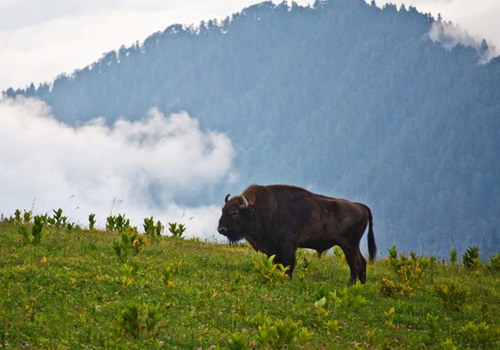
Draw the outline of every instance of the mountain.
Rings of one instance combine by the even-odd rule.
[[[314,191],[364,202],[372,208],[375,220],[375,234],[382,251],[394,244],[401,249],[446,256],[451,248],[465,249],[469,245],[479,246],[485,254],[498,253],[500,246],[500,57],[481,65],[487,46],[485,42],[475,48],[457,45],[450,49],[430,39],[428,32],[444,23],[414,9],[389,5],[380,8],[360,0],[318,1],[311,7],[264,2],[250,7],[221,21],[202,22],[198,27],[175,25],[152,35],[142,43],[107,53],[98,61],[69,75],[61,75],[52,82],[17,90],[9,89],[4,94],[8,96],[24,95],[38,97],[52,106],[55,115],[66,122],[78,124],[101,115],[110,123],[120,117],[131,119],[138,118],[154,105],[166,114],[185,109],[205,127],[227,133],[238,148],[236,165],[241,174],[239,183],[229,189],[240,192],[249,184],[289,183],[304,186]],[[210,199],[220,201],[225,190]]]

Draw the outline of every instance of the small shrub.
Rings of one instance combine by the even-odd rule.
[[[121,232],[120,239],[116,240],[113,244],[113,248],[118,258],[123,262],[127,261],[128,257],[131,252],[138,254],[142,249],[145,242],[143,238],[138,233],[134,228],[129,227]]]
[[[339,290],[329,291],[327,286],[323,285],[319,288],[317,290],[315,294],[317,300],[315,304],[316,309],[334,307],[341,306],[352,309],[359,309],[367,303],[367,299],[361,294],[364,288],[362,284],[358,281],[357,283],[349,287],[345,287]]]
[[[30,243],[31,242],[30,235],[30,231],[28,225],[21,222],[19,222],[16,224],[17,232],[21,235],[23,242],[23,244],[26,245]]]
[[[34,223],[32,229],[32,233],[33,239],[32,243],[35,244],[39,244],[41,240],[42,236],[43,226],[43,221],[42,217],[38,216],[34,216]]]
[[[178,274],[181,264],[182,266],[182,261],[175,263],[171,263],[164,266],[162,272],[162,277],[163,281],[167,288],[171,288],[175,285],[173,281],[174,280],[174,276]]]
[[[457,261],[457,254],[458,254],[456,249],[452,249],[450,252],[450,263],[453,265],[455,265]]]
[[[29,222],[25,222],[21,221],[16,224],[17,231],[22,237],[24,245],[29,244],[35,244],[35,245],[40,243],[42,238],[42,234],[44,223],[42,216],[35,216],[32,224]]]
[[[490,265],[487,267],[490,269],[494,271],[500,271],[500,253],[498,254],[490,257]]]
[[[240,350],[249,349],[249,347],[245,338],[245,335],[241,333],[232,333],[229,338],[228,342],[227,343],[227,348],[230,350]]]
[[[133,304],[128,304],[122,312],[119,321],[119,326],[123,333],[130,335],[137,339],[143,330],[143,326],[141,325],[139,307]]]
[[[258,253],[259,258],[258,261],[254,263],[254,270],[266,281],[271,283],[280,282],[290,279],[287,273],[290,267],[286,265],[286,267],[281,264],[274,264],[275,254],[268,257],[262,253]]]
[[[159,220],[155,225],[153,217],[149,217],[151,218],[144,218],[143,229],[144,227],[144,233],[149,236],[152,237],[161,237],[164,231],[164,226]]]
[[[379,290],[382,295],[389,297],[397,295],[401,295],[408,296],[413,292],[413,288],[409,284],[408,282],[402,282],[396,281],[383,277],[380,281],[379,286]]]
[[[428,334],[430,342],[433,342],[436,338],[437,333],[438,329],[438,325],[437,323],[439,319],[439,316],[431,314],[432,313],[427,313],[426,317],[424,321],[428,329]]]
[[[441,342],[440,345],[441,349],[446,350],[456,350],[457,348],[454,344],[451,338],[447,338],[446,340]]]
[[[333,335],[338,335],[342,329],[338,320],[330,320],[326,322],[325,321],[326,330],[327,328],[327,333]]]
[[[488,344],[493,343],[497,335],[493,328],[484,321],[477,323],[470,321],[465,326],[461,327],[461,331],[464,336],[467,340],[472,346],[478,346],[484,349]]]
[[[388,327],[392,329],[398,328],[398,325],[394,323],[396,312],[394,307],[392,307],[386,312],[384,312],[384,324]]]
[[[174,222],[175,223],[168,223],[169,227],[168,228],[169,232],[171,233],[173,237],[179,238],[183,238],[183,235],[186,229],[185,225],[181,224],[178,224]]]
[[[68,218],[67,217],[63,215],[63,211],[60,207],[58,210],[51,210],[53,211],[53,215],[52,217],[48,217],[47,220],[48,224],[58,227],[62,227],[65,226]]]
[[[159,306],[145,304],[141,306],[133,304],[128,304],[122,312],[118,320],[118,325],[121,332],[134,338],[139,338],[145,329],[151,336],[154,336],[154,331],[158,322],[162,319],[158,312]]]
[[[464,267],[471,269],[472,268],[476,268],[480,266],[479,253],[479,248],[475,247],[468,247],[462,257],[462,259]]]
[[[289,348],[298,345],[303,345],[311,340],[312,335],[306,327],[302,327],[300,321],[296,322],[289,318],[282,320],[272,320],[264,316],[259,322],[258,331],[255,337],[257,343],[264,347],[269,346],[273,348],[281,348],[285,347]]]
[[[445,307],[452,310],[456,311],[460,311],[465,303],[468,296],[468,292],[460,287],[459,285],[452,282],[452,283],[443,285],[435,288],[436,295],[441,299]]]
[[[90,214],[88,218],[89,222],[89,229],[90,231],[94,231],[95,229],[96,220],[95,219],[95,214]]]
[[[109,231],[115,231],[116,225],[116,218],[113,216],[108,216],[106,219],[106,230]]]

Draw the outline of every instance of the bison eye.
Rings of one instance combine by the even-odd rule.
[[[239,213],[238,211],[233,211],[229,214],[231,214],[231,216],[236,217],[238,217]]]

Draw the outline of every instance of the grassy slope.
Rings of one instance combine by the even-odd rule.
[[[359,307],[342,305],[326,307],[328,314],[319,315],[315,306],[317,289],[323,284],[331,291],[344,289],[348,276],[347,265],[341,259],[330,256],[319,258],[305,252],[300,252],[294,280],[274,283],[267,282],[253,268],[259,256],[248,246],[215,245],[196,241],[168,238],[147,242],[143,251],[131,259],[140,267],[131,284],[122,283],[122,277],[128,275],[111,247],[119,234],[99,231],[93,232],[76,230],[71,233],[55,229],[45,229],[40,245],[24,245],[13,223],[0,223],[0,348],[87,348],[92,349],[111,348],[141,349],[148,348],[208,348],[212,345],[227,346],[231,333],[240,332],[248,342],[255,342],[264,314],[271,323],[289,318],[307,328],[313,338],[299,341],[299,348],[347,348],[359,346],[365,348],[441,348],[441,342],[450,337],[457,348],[498,347],[499,311],[499,273],[485,267],[470,271],[460,266],[437,265],[433,273],[427,273],[411,297],[385,297],[378,292],[381,277],[396,278],[389,266],[381,260],[369,266],[367,283],[360,294],[367,299],[366,305]],[[125,333],[118,323],[127,304],[142,305],[158,305],[160,320],[153,332],[142,331],[138,338]],[[434,287],[453,280],[470,293],[464,308],[457,312],[445,307],[435,293]],[[484,343],[465,336],[461,328],[470,321],[486,321],[490,327]],[[174,285],[166,286],[161,269],[170,264],[179,268],[171,279]],[[432,340],[426,318],[428,313],[437,316],[437,332]],[[384,315],[391,307],[395,308],[394,327],[386,325]],[[325,323],[329,320],[337,320],[342,329],[328,333]],[[273,348],[269,345],[257,348]]]

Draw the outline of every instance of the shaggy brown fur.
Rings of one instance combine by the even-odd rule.
[[[351,272],[350,283],[355,283],[358,279],[364,284],[366,280],[366,262],[359,249],[359,243],[368,223],[368,248],[371,261],[375,258],[376,248],[372,224],[372,217],[370,209],[363,204],[312,193],[302,188],[285,185],[275,185],[267,186],[251,185],[240,195],[226,200],[219,223],[218,231],[225,236],[232,242],[238,241],[244,238],[251,244],[253,248],[264,253],[269,256],[275,254],[275,262],[290,267],[289,273],[291,277],[295,263],[295,252],[297,248],[308,248],[313,249],[320,253],[336,245],[340,246],[344,252]]]

